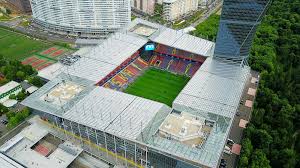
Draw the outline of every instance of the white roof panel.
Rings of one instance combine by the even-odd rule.
[[[116,118],[112,124],[108,126],[107,131],[113,134],[120,135],[124,137],[130,138],[135,137],[135,138],[139,136],[141,132],[148,124],[151,120],[156,114],[164,105],[160,103],[142,98],[138,97],[136,97],[136,99]]]
[[[64,114],[64,118],[84,124],[100,130],[104,130],[115,118],[119,116],[119,115],[135,98],[135,96],[130,95],[119,92],[101,87],[97,87],[92,91],[80,101],[72,108]]]
[[[72,108],[70,110],[63,114],[63,118],[65,118],[83,125],[86,125],[99,130],[104,130],[115,135],[123,137],[130,139],[135,139],[139,136],[141,132],[161,109],[165,109],[163,104],[153,101],[113,90],[102,87],[97,87],[82,99]]]
[[[172,47],[188,51],[192,53],[201,54],[199,55],[206,56],[210,56],[211,51],[214,45],[214,43],[210,41],[203,39],[187,34],[183,34],[180,39],[175,42],[172,46]]]
[[[38,76],[48,80],[52,80],[53,79],[58,75],[61,73],[61,68],[63,68],[63,65],[61,63],[57,62],[57,63],[51,65],[47,67],[42,69],[43,70],[38,71]]]
[[[183,94],[179,94],[173,104],[173,108],[181,111],[194,112],[199,111],[197,112],[200,116],[202,114],[200,113],[208,114],[206,113],[216,114],[230,118],[231,118],[234,116],[236,109],[236,107],[234,106],[228,106],[224,104],[215,102],[202,98],[197,97],[190,95],[185,94],[181,93]]]
[[[180,49],[186,51],[204,56],[211,56],[212,52],[213,49],[215,44],[213,42],[190,35],[183,32],[182,30],[178,31],[172,29],[166,28],[165,29],[161,29],[154,35],[150,37],[151,40],[157,43]]]
[[[0,95],[9,91],[12,89],[13,89],[20,85],[20,84],[14,81],[11,81],[9,82],[4,85],[0,87]]]
[[[147,43],[148,40],[144,38],[137,36],[133,34],[119,33],[115,33],[115,34],[110,37],[110,38],[106,40],[101,44],[96,47],[92,48],[89,53],[82,55],[85,57],[91,58],[97,60],[115,65],[119,65],[132,55],[143,46]]]
[[[96,82],[95,83],[99,81],[108,74],[116,68],[117,66],[112,64],[89,58],[87,58],[83,57],[71,66],[65,66],[59,70],[64,73],[68,74],[92,81]]]
[[[249,67],[242,67],[232,64],[226,63],[222,63],[214,59],[208,58],[192,78],[176,98],[173,103],[173,107],[179,110],[183,110],[191,108],[194,110],[196,109],[203,112],[208,113],[216,114],[232,118],[239,104],[240,98],[242,94],[246,80],[249,79]],[[222,67],[224,69],[222,72]]]

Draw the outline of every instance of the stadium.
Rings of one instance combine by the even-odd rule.
[[[51,72],[46,84],[22,102],[22,104],[29,107],[45,121],[62,130],[66,135],[80,139],[83,143],[94,144],[89,147],[81,147],[86,151],[100,156],[109,163],[131,167],[162,167],[166,168],[197,167],[218,167],[219,161],[223,154],[223,150],[246,83],[251,78],[249,67],[213,57],[215,43],[191,35],[140,19],[135,19],[127,27],[111,36],[98,46],[87,49],[82,49],[73,54],[77,58],[74,62],[63,60],[42,70]],[[51,66],[54,70],[50,70]]]

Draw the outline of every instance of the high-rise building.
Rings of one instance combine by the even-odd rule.
[[[35,22],[39,25],[49,30],[57,32],[57,33],[66,34],[84,37],[106,37],[110,33],[114,32],[122,28],[130,22],[130,0],[75,0],[59,0],[61,1],[53,0],[31,0],[32,11],[32,15]]]
[[[172,21],[180,18],[181,17],[186,16],[190,14],[198,9],[198,0],[163,0],[163,13],[165,20]]]
[[[154,13],[155,4],[155,0],[131,0],[131,5],[132,9],[133,9],[139,12],[150,14],[150,15]]]
[[[218,58],[223,58],[232,60],[237,61],[242,61],[246,59],[249,55],[250,50],[253,39],[258,25],[259,25],[266,10],[269,0],[224,0],[221,18],[220,23],[219,30],[216,42],[216,46],[214,56]]]

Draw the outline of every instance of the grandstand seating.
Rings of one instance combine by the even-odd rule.
[[[186,60],[171,56],[169,56],[157,55],[159,54],[155,55],[150,59],[149,64],[152,66],[178,74],[193,76],[197,70],[198,70],[202,63],[189,60]]]
[[[159,44],[157,44],[156,47],[155,52],[166,55],[173,56],[179,58],[185,59],[188,60],[192,60],[198,62],[202,62],[202,64],[205,60],[205,58],[199,55],[193,54],[189,52],[183,50],[177,49],[167,46]]]
[[[198,55],[195,55],[185,51],[175,49],[167,46],[161,45],[157,45],[152,57],[147,57],[143,59],[139,56],[139,52],[137,52],[132,56],[125,61],[118,67],[109,74],[98,83],[98,85],[117,90],[121,91],[127,88],[127,86],[135,80],[137,76],[139,76],[143,70],[150,66],[154,67],[174,73],[189,76],[193,76],[200,67],[203,62],[204,62],[205,58]],[[182,55],[175,55],[180,54]]]
[[[104,87],[109,88],[116,90],[120,90],[125,89],[128,85],[130,83],[146,68],[148,67],[148,63],[143,60],[139,57],[136,59],[130,64],[126,67],[104,84]]]

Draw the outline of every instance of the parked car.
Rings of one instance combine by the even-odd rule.
[[[225,147],[223,152],[226,154],[231,155],[232,153],[230,147],[226,146]]]
[[[0,120],[0,121],[2,124],[7,125],[8,123],[8,121],[4,119]]]
[[[225,160],[223,159],[222,158],[219,166],[219,168],[226,168],[227,164]]]
[[[235,143],[232,139],[228,139],[227,141],[227,145],[231,146]]]

